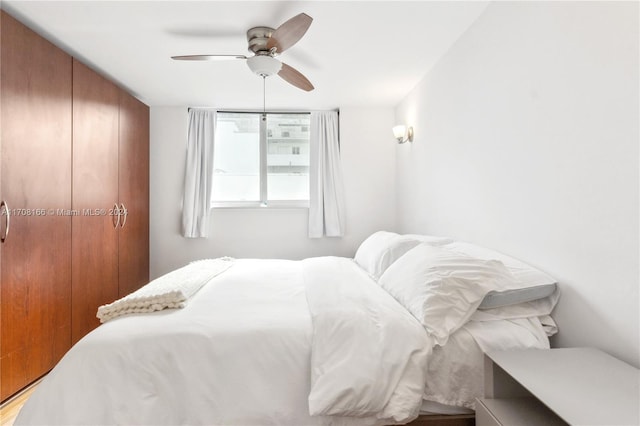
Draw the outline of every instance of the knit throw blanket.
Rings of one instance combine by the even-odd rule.
[[[123,315],[138,313],[145,313],[168,309],[183,308],[188,300],[192,296],[214,277],[227,270],[233,263],[233,258],[223,257],[224,258],[202,260],[193,262],[186,266],[173,271],[152,281],[138,290],[112,303],[100,306],[96,312],[101,324]]]

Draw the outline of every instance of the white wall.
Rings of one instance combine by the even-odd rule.
[[[151,279],[196,259],[222,256],[297,259],[321,255],[353,256],[358,245],[375,230],[394,228],[395,221],[395,150],[393,137],[390,130],[394,123],[394,108],[340,108],[341,156],[343,167],[346,201],[346,236],[342,238],[308,239],[307,234],[308,209],[216,209],[211,212],[211,236],[207,239],[185,239],[180,234],[182,193],[183,189],[188,117],[186,107],[151,107],[151,154],[150,273]]]
[[[415,142],[397,147],[398,226],[401,231],[447,235],[485,245],[530,262],[559,279],[563,296],[554,314],[561,331],[553,343],[559,346],[595,346],[640,367],[639,324],[639,189],[638,2],[495,2],[486,11],[396,109],[397,120],[415,126]]]

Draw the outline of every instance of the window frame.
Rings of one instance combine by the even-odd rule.
[[[228,110],[218,110],[216,114],[224,113],[243,114],[251,114],[260,116],[260,134],[259,145],[260,167],[259,171],[260,191],[260,200],[252,201],[214,201],[211,193],[212,200],[210,208],[215,209],[290,209],[309,208],[310,200],[268,200],[268,166],[267,162],[268,150],[267,142],[268,142],[267,116],[273,114],[302,115],[311,115],[311,111],[256,111],[244,110],[240,111]],[[214,174],[211,179],[216,179]],[[215,147],[214,149],[214,158],[215,156]]]

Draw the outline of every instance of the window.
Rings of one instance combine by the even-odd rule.
[[[271,205],[302,206],[308,205],[309,195],[309,133],[310,115],[306,113],[268,113],[263,121],[263,113],[227,112],[218,112],[214,152],[213,207],[221,207]]]

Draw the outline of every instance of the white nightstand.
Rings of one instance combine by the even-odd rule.
[[[564,349],[504,351],[486,353],[485,358],[485,398],[476,400],[476,426],[501,425],[505,426],[524,425],[640,425],[640,370],[596,349],[588,348],[568,348]]]

